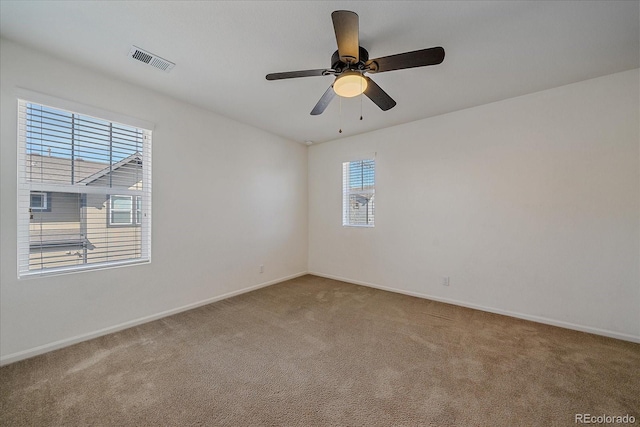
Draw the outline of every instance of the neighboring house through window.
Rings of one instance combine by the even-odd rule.
[[[18,106],[18,161],[18,242],[19,276],[38,275],[150,261],[151,181],[151,132],[148,127],[122,123],[19,99]]]
[[[374,227],[375,201],[375,159],[367,159],[365,160],[352,161],[343,163],[343,226],[359,226]]]

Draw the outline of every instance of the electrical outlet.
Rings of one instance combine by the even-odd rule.
[[[443,277],[442,278],[442,285],[445,286],[449,286],[449,277],[447,276]]]
[[[260,270],[259,272],[262,273],[264,272],[264,265],[261,265],[259,266]]]

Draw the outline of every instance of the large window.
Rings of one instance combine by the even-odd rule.
[[[343,163],[343,226],[374,226],[375,200],[375,160],[369,159]]]
[[[150,261],[151,181],[151,130],[22,100],[19,100],[18,163],[18,270],[20,276],[48,274]]]

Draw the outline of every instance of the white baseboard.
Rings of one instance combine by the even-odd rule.
[[[640,343],[640,336],[636,336],[562,321],[479,305],[462,301],[434,296],[422,293],[404,290],[337,276],[310,271],[305,271],[248,287],[180,307],[133,320],[85,334],[54,342],[0,357],[0,366],[9,364],[85,341],[159,319],[245,293],[308,274],[397,293],[465,307],[535,322],[594,334],[636,343]]]
[[[65,339],[39,346],[26,350],[0,357],[0,366],[6,365],[12,363],[42,354],[85,341],[132,327],[176,314],[218,301],[252,291],[301,276],[306,275],[305,271],[248,287],[173,309],[140,318],[102,329],[92,332]]]
[[[628,334],[571,323],[553,319],[489,307],[479,305],[462,301],[434,296],[417,292],[403,290],[337,276],[310,271],[308,274],[317,276],[369,287],[416,297],[455,305],[507,316],[568,329],[594,334],[636,343],[640,343],[640,336],[636,336]]]

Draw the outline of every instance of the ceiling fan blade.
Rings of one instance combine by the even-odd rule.
[[[314,70],[309,70],[295,71],[275,73],[267,74],[266,77],[267,80],[274,80],[294,78],[302,77],[323,76],[327,70],[323,69],[316,69]]]
[[[444,60],[445,52],[442,47],[435,47],[425,49],[402,53],[374,59],[367,62],[371,73],[391,71],[394,70],[418,67],[440,64]]]
[[[367,81],[367,87],[364,94],[372,100],[378,107],[384,111],[386,111],[392,108],[396,105],[396,101],[391,98],[386,92],[371,79],[365,76],[365,78]]]
[[[338,47],[339,56],[341,61],[347,63],[357,63],[359,60],[359,19],[357,14],[351,11],[339,10],[332,13],[332,19]]]
[[[317,115],[322,114],[327,107],[331,101],[335,97],[335,93],[333,89],[333,83],[322,96],[311,112],[310,115]]]

